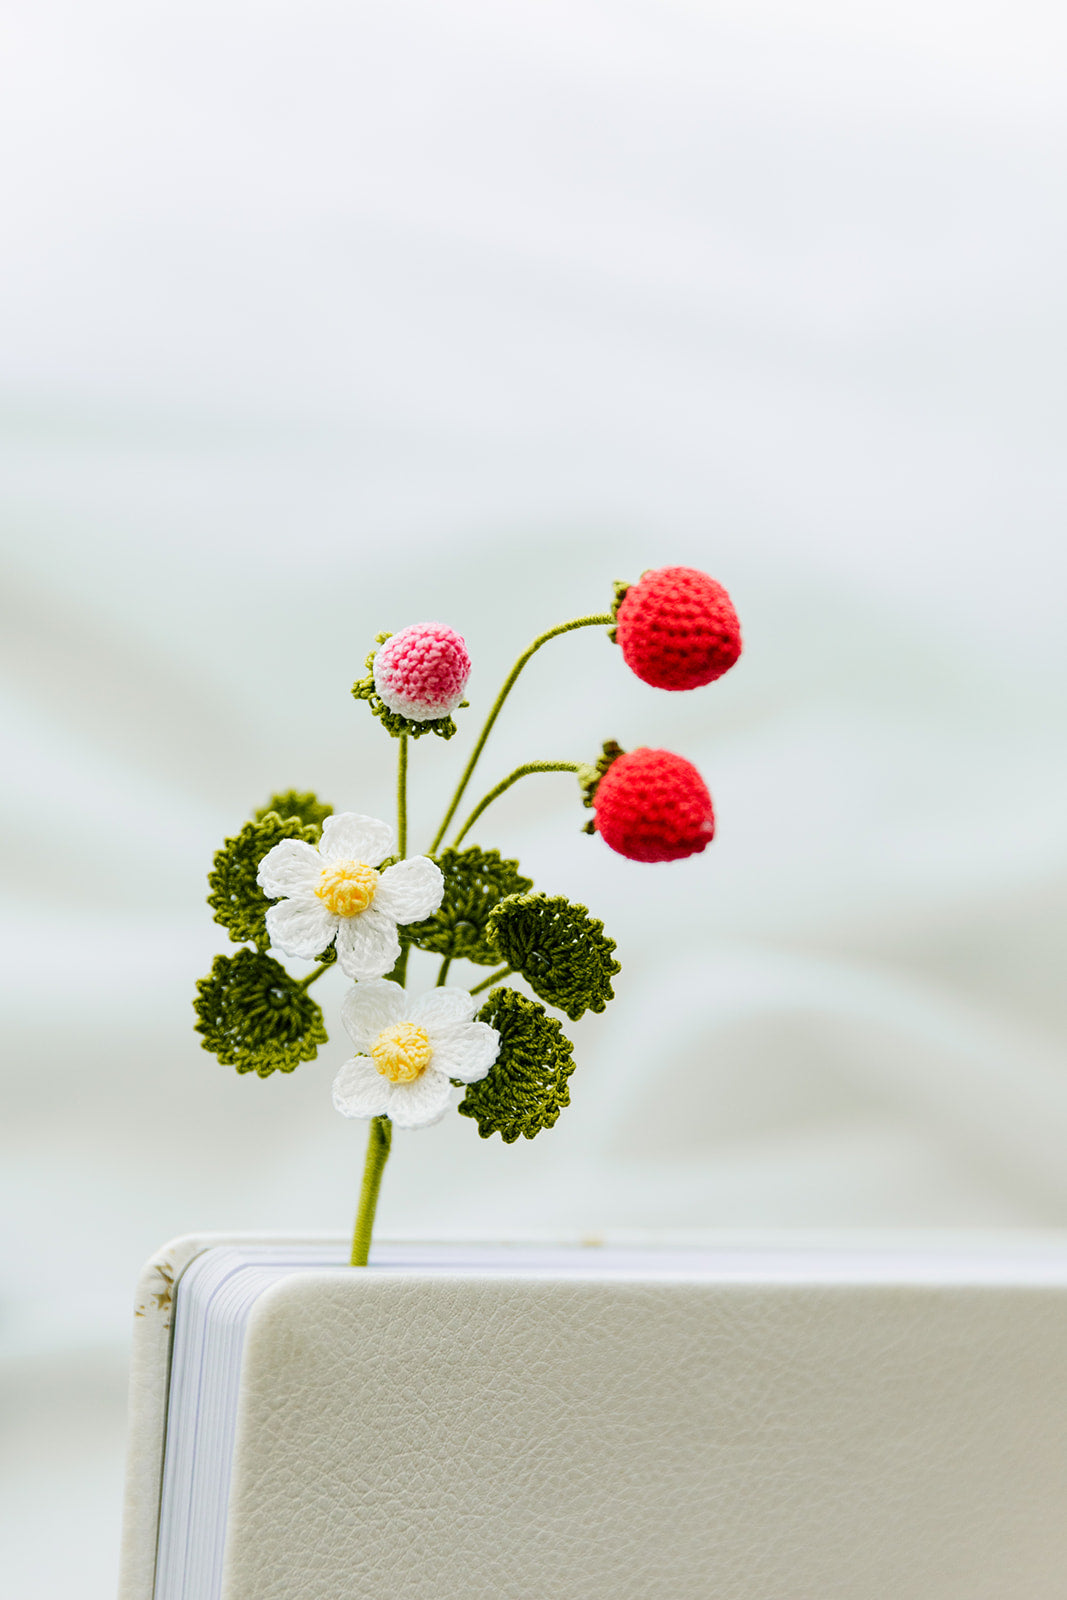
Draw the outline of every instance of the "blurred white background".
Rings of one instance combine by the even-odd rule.
[[[719,686],[672,697],[638,684],[599,632],[557,641],[529,669],[488,749],[473,797],[522,758],[590,758],[604,738],[671,746],[698,762],[716,798],[720,836],[705,857],[664,868],[633,866],[586,837],[569,778],[530,780],[492,810],[480,840],[518,854],[542,887],[586,900],[616,938],[625,968],[614,1008],[579,1025],[572,1108],[548,1136],[505,1149],[460,1119],[398,1142],[382,1198],[382,1230],[416,1235],[640,1226],[1059,1225],[1067,1221],[1065,603],[1065,23],[1054,5],[889,0],[536,0],[154,0],[6,3],[1,27],[0,495],[3,518],[3,1195],[0,1301],[2,1589],[10,1597],[110,1597],[116,1565],[129,1304],[139,1262],[168,1237],[202,1227],[340,1229],[351,1221],[364,1131],[331,1111],[328,1085],[345,1053],[334,974],[318,990],[336,1039],[291,1077],[240,1079],[201,1050],[190,1025],[193,981],[228,944],[202,902],[212,851],[276,787],[315,787],[338,807],[391,816],[394,747],[348,692],[377,630],[440,617],[465,634],[476,662],[463,738],[413,747],[414,842],[427,838],[478,716],[519,648],[546,625],[608,604],[614,579],[673,562],[705,567],[729,587],[742,617],[747,654]]]

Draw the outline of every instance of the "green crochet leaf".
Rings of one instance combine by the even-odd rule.
[[[381,699],[376,690],[373,677],[373,662],[377,652],[373,649],[366,659],[367,676],[353,684],[351,692],[357,700],[365,700],[373,713],[391,736],[398,738],[405,733],[416,739],[427,733],[432,733],[446,740],[451,738],[457,730],[452,715],[440,718],[417,721],[390,710]],[[389,632],[384,632],[376,636],[376,644],[380,646],[393,635]],[[464,708],[469,704],[466,700],[459,704]]]
[[[284,819],[296,817],[307,827],[313,827],[316,831],[314,843],[321,834],[322,822],[333,813],[333,806],[319,801],[315,793],[290,790],[272,795],[267,804],[254,813],[255,821],[262,821],[271,811]]]
[[[273,902],[265,894],[256,881],[259,864],[268,851],[283,839],[293,838],[316,843],[322,825],[305,824],[296,815],[284,819],[272,811],[257,820],[246,823],[237,835],[225,840],[223,848],[215,855],[213,869],[208,878],[210,892],[207,902],[215,913],[214,920],[227,928],[234,943],[253,942],[262,953],[268,949],[270,943],[265,921],[266,911]]]
[[[195,1030],[203,1035],[202,1047],[213,1052],[223,1064],[232,1065],[242,1074],[253,1071],[264,1078],[276,1070],[289,1073],[302,1062],[316,1058],[318,1046],[329,1040],[319,1006],[301,985],[274,959],[246,948],[232,956],[216,955],[209,975],[197,981]]]
[[[588,1009],[600,1013],[615,996],[609,979],[621,969],[613,954],[615,942],[604,935],[602,922],[591,917],[586,907],[569,902],[565,897],[536,894],[515,894],[501,901],[490,913],[487,937],[510,967],[521,974],[540,998],[564,1011],[574,1021]]]
[[[445,957],[463,958],[480,965],[498,965],[500,959],[497,949],[487,938],[486,929],[491,911],[506,897],[532,889],[532,880],[522,875],[517,860],[502,859],[498,850],[486,851],[476,847],[459,850],[448,847],[435,858],[446,880],[441,908],[430,918],[399,928],[400,937],[423,950]]]
[[[458,1111],[476,1121],[481,1138],[488,1138],[496,1131],[507,1144],[522,1135],[531,1140],[540,1130],[554,1126],[561,1109],[570,1103],[568,1079],[573,1072],[572,1045],[564,1035],[559,1021],[549,1016],[541,1005],[507,986],[493,989],[477,1018],[500,1030],[501,1042],[498,1057],[485,1079],[467,1086]]]

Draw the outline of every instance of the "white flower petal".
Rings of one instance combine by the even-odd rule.
[[[319,846],[320,853],[325,861],[354,860],[375,867],[393,851],[395,844],[395,831],[389,824],[361,814],[343,813],[325,818]]]
[[[449,1108],[451,1097],[451,1087],[448,1077],[430,1067],[417,1079],[409,1083],[390,1083],[383,1078],[388,1090],[387,1113],[397,1127],[410,1129],[433,1125],[440,1120]]]
[[[420,856],[401,861],[386,869],[382,875],[376,890],[374,904],[396,922],[406,924],[429,916],[439,908],[444,895],[444,877],[439,867],[427,857]]]
[[[400,946],[394,921],[380,912],[373,906],[353,917],[338,919],[337,942],[338,962],[345,975],[358,980],[381,978],[393,967],[400,954]]]
[[[346,994],[341,1007],[342,1021],[358,1050],[370,1050],[382,1030],[406,1019],[405,992],[399,984],[382,979],[361,981]]]
[[[483,1022],[469,1022],[455,1027],[445,1032],[431,1035],[434,1068],[451,1078],[466,1083],[475,1082],[485,1077],[496,1059],[500,1049],[500,1036],[497,1030]]]
[[[272,946],[290,956],[310,959],[324,952],[333,940],[339,921],[315,896],[305,898],[285,899],[267,909],[266,924]]]
[[[448,1029],[458,1024],[470,1022],[479,1006],[480,1001],[461,988],[453,986],[445,986],[432,989],[409,1001],[406,1019],[431,1031]]]
[[[257,875],[257,882],[271,898],[311,892],[318,883],[323,865],[317,849],[302,840],[288,839],[278,843],[261,859]]]
[[[390,1084],[378,1071],[373,1062],[365,1056],[356,1056],[343,1063],[334,1081],[332,1095],[334,1107],[345,1117],[371,1118],[385,1113],[389,1098]]]

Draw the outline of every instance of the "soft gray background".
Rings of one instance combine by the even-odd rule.
[[[328,1103],[341,1037],[291,1078],[240,1080],[199,1049],[191,1030],[191,984],[225,942],[202,903],[215,844],[276,786],[314,786],[339,807],[390,815],[393,748],[347,692],[377,629],[440,617],[469,639],[476,713],[527,638],[562,617],[605,607],[612,580],[675,561],[711,569],[734,593],[748,649],[728,680],[689,697],[646,689],[593,632],[557,642],[531,668],[485,758],[483,788],[521,758],[593,755],[602,739],[671,745],[698,761],[718,803],[720,838],[704,858],[662,869],[631,865],[584,836],[569,779],[531,780],[498,806],[482,838],[518,852],[541,886],[587,899],[617,938],[626,973],[614,1008],[580,1025],[573,1108],[550,1136],[506,1150],[459,1119],[398,1141],[381,1209],[385,1228],[414,1234],[645,1225],[1060,1224],[1067,1222],[1065,617],[1063,31],[1055,5],[658,0],[93,1],[6,3],[0,72],[3,601],[4,1040],[0,1346],[4,1594],[99,1600],[114,1589],[129,1292],[142,1257],[192,1227],[346,1227],[358,1179],[363,1134]],[[418,841],[463,755],[461,741],[418,745],[412,775]],[[318,990],[335,1025],[341,979]]]

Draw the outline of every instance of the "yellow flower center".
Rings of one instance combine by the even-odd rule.
[[[393,1082],[409,1083],[419,1078],[429,1065],[433,1052],[427,1033],[422,1027],[403,1021],[381,1031],[370,1051],[379,1072]]]
[[[366,910],[373,902],[380,874],[375,869],[361,862],[350,860],[333,863],[323,869],[319,884],[314,891],[331,913],[341,917],[353,917]]]

